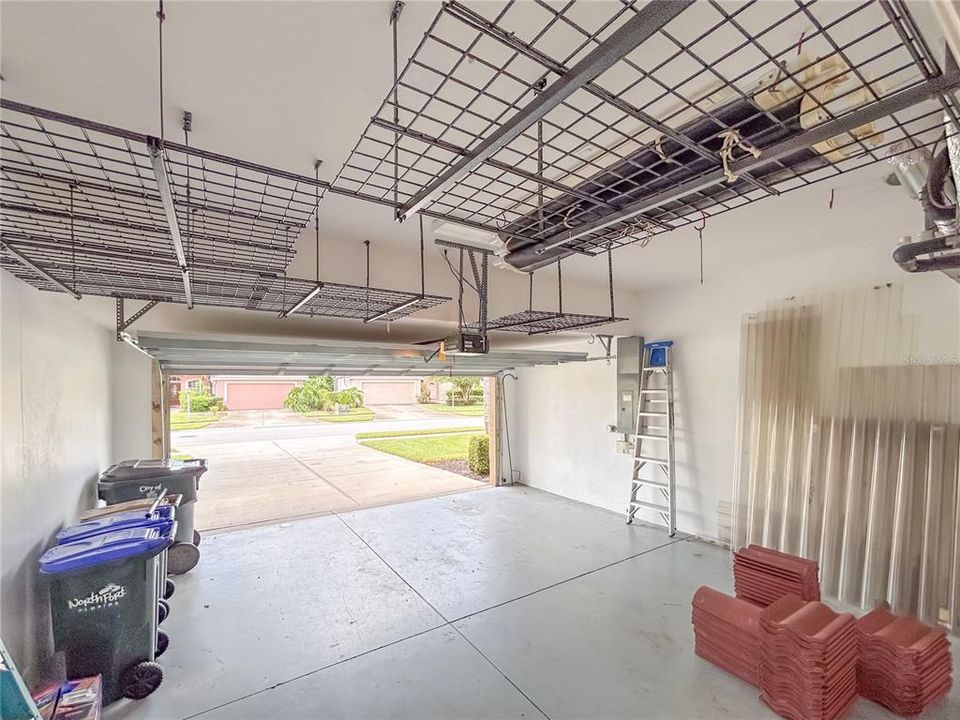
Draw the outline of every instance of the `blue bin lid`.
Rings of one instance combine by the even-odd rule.
[[[149,515],[142,511],[126,511],[88,520],[78,524],[62,529],[56,536],[58,544],[73,542],[92,536],[129,528],[142,527],[156,527],[162,534],[166,534],[173,522],[173,508],[168,506],[163,508],[159,508]]]
[[[94,535],[87,538],[53,547],[42,555],[39,562],[41,572],[47,574],[55,574],[71,572],[143,554],[155,554],[171,543],[172,538],[163,534],[155,527],[141,527]]]

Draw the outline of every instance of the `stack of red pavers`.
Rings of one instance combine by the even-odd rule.
[[[918,714],[949,691],[951,684],[952,662],[949,643],[944,629],[925,625],[915,618],[898,616],[883,608],[878,608],[859,619],[856,624],[859,641],[858,681],[860,694],[901,715]]]
[[[692,615],[695,637],[695,651],[699,656],[757,687],[760,652],[759,641],[760,630],[759,623],[761,608],[753,604],[704,586],[694,594]]]
[[[761,611],[760,619],[760,653],[759,680],[762,699],[777,713],[792,720],[835,720],[844,716],[857,700],[857,674],[858,636],[854,616],[850,614],[837,614],[823,603],[805,600],[797,595],[786,595]]]
[[[756,545],[750,545],[734,553],[734,583],[737,597],[766,607],[787,594],[793,594],[805,600],[820,601],[820,592],[817,562]]]

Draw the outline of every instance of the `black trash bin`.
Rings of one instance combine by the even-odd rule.
[[[194,526],[194,517],[200,478],[207,469],[206,459],[194,459],[185,461],[171,460],[141,460],[124,460],[112,466],[102,473],[98,485],[99,496],[109,505],[131,500],[155,497],[163,491],[183,496],[176,514],[178,527],[175,545],[168,551],[168,571],[173,574],[183,574],[194,568],[199,560],[199,549],[200,537]]]
[[[164,533],[156,527],[141,527],[106,533],[59,545],[47,551],[40,559],[40,573],[48,579],[55,650],[63,651],[68,677],[74,678],[102,674],[105,705],[122,697],[141,700],[159,687],[163,677],[162,667],[156,662],[158,627],[159,559],[173,541],[172,532]]]
[[[145,511],[126,511],[87,520],[61,530],[56,537],[58,544],[77,542],[96,535],[139,527],[153,527],[159,530],[162,534],[170,536],[172,543],[175,532],[175,507],[170,505],[159,505],[155,502],[153,507]],[[158,559],[158,602],[160,609],[158,614],[161,622],[169,615],[169,605],[165,602],[169,597],[167,580],[167,552],[161,553]]]

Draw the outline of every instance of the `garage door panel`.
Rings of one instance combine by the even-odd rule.
[[[398,404],[416,404],[415,384],[411,382],[388,382],[366,381],[361,384],[364,395],[364,404],[369,405]]]
[[[240,383],[228,382],[225,386],[225,403],[230,410],[255,410],[278,409],[283,407],[283,403],[294,383]]]

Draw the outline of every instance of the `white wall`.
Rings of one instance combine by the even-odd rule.
[[[111,458],[111,387],[109,382],[112,334],[78,314],[73,299],[39,292],[0,270],[0,453],[3,459],[0,480],[0,540],[0,634],[23,672],[33,680],[47,671],[50,658],[49,622],[45,594],[37,582],[37,557],[48,547],[55,532],[95,501],[95,479]]]
[[[112,405],[112,455],[116,460],[152,457],[151,370],[151,359],[127,344],[113,340],[112,347],[111,397]]]
[[[517,372],[518,381],[506,380],[514,469],[521,469],[520,482],[535,487],[619,512],[625,509],[628,497],[623,491],[629,488],[630,458],[615,452],[616,437],[605,429],[616,422],[616,361],[597,361],[524,369]],[[589,347],[582,343],[569,349],[584,352]]]
[[[758,266],[705,284],[684,285],[641,293],[630,316],[646,340],[675,339],[676,437],[679,529],[710,538],[717,538],[717,502],[731,498],[735,449],[740,322],[743,314],[764,308],[770,299],[866,287],[893,281],[904,284],[904,313],[921,315],[920,353],[933,357],[960,358],[960,295],[957,284],[941,274],[908,275],[890,260],[890,240],[884,237]],[[615,418],[615,370],[600,362],[582,364],[539,368],[522,372],[512,396],[511,425],[515,462],[522,470],[524,483],[622,513],[628,499],[630,464],[614,453],[613,440],[602,429]]]

